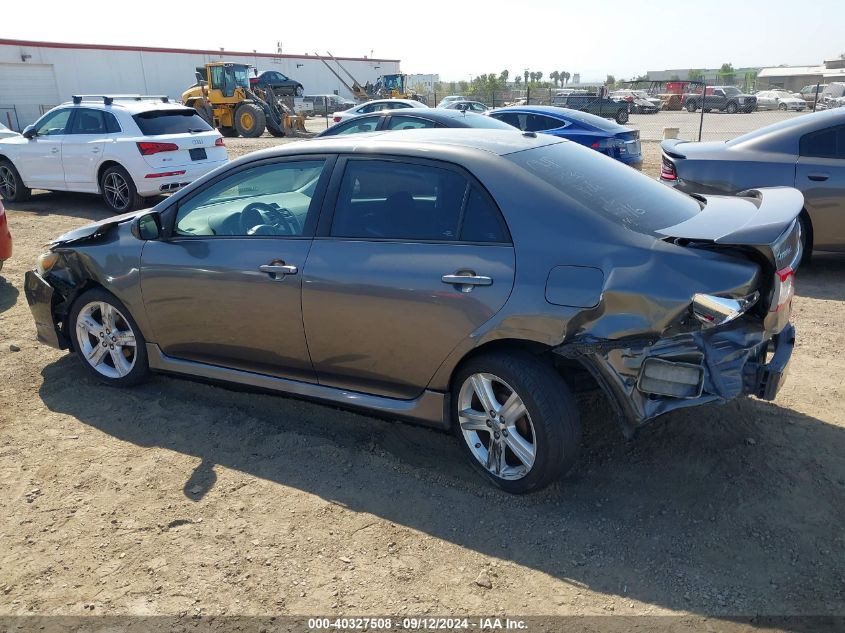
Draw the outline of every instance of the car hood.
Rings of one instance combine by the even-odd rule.
[[[143,209],[111,217],[104,220],[75,229],[64,234],[56,238],[49,243],[51,248],[72,243],[76,243],[98,238],[103,236],[119,225],[124,224],[148,212],[150,209]]]

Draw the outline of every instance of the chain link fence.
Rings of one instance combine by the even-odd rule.
[[[807,86],[799,92],[787,91],[776,86],[757,89],[752,85],[723,83],[719,85],[696,81],[674,81],[658,82],[641,81],[637,82],[621,82],[610,85],[594,84],[486,89],[470,83],[465,90],[435,91],[420,96],[430,106],[443,105],[444,99],[458,97],[494,108],[512,105],[553,105],[588,112],[639,130],[641,141],[657,141],[667,138],[708,141],[725,141],[777,122],[804,115],[822,109],[845,106],[845,84],[818,84]]]

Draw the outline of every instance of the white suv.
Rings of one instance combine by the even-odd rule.
[[[117,213],[124,213],[144,206],[144,198],[178,190],[228,160],[222,136],[202,119],[194,109],[167,102],[167,97],[125,96],[74,96],[73,101],[54,108],[24,130],[24,135],[0,140],[0,195],[9,202],[19,202],[29,197],[32,189],[100,193],[108,206]]]

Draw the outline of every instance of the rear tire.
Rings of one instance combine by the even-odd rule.
[[[240,135],[245,138],[256,138],[262,135],[266,127],[266,117],[264,112],[259,106],[252,103],[246,103],[241,105],[235,110],[234,117],[234,122],[235,128]]]
[[[616,112],[615,121],[620,124],[624,124],[628,122],[629,118],[629,113],[627,109],[621,109]]]
[[[145,380],[150,375],[144,337],[128,310],[115,296],[101,288],[94,288],[83,293],[75,300],[69,315],[68,328],[74,351],[87,372],[101,382],[118,387],[132,386]]]
[[[813,239],[813,232],[811,223],[806,211],[803,211],[799,216],[799,223],[801,234],[801,242],[803,251],[801,261],[802,266],[810,263],[812,259]]]
[[[460,444],[473,465],[501,489],[516,494],[538,491],[569,472],[576,462],[581,442],[581,425],[576,404],[567,385],[550,364],[527,352],[517,350],[480,355],[465,362],[454,375],[452,386],[452,424]],[[484,394],[484,403],[478,393]]]
[[[31,198],[31,190],[25,186],[19,173],[12,163],[5,159],[0,161],[0,198],[8,202],[21,202]]]
[[[778,109],[782,111],[787,111],[787,105],[788,104],[782,103],[778,105]]]
[[[738,111],[738,107],[736,103],[732,101],[727,104],[725,109],[726,113],[730,114],[734,114]]]
[[[697,109],[697,105],[695,101],[691,100],[688,100],[686,104],[686,108],[688,112],[693,113],[695,113]]]
[[[282,137],[286,136],[285,132],[282,130],[268,125],[267,130],[271,136],[276,137]]]
[[[144,207],[144,198],[139,195],[133,180],[126,170],[120,166],[112,166],[104,171],[100,180],[100,189],[106,205],[115,213],[122,214]]]

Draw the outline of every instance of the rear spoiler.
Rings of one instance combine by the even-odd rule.
[[[661,149],[670,157],[683,159],[687,157],[685,155],[677,151],[677,146],[690,142],[683,139],[668,139],[661,142]]]

